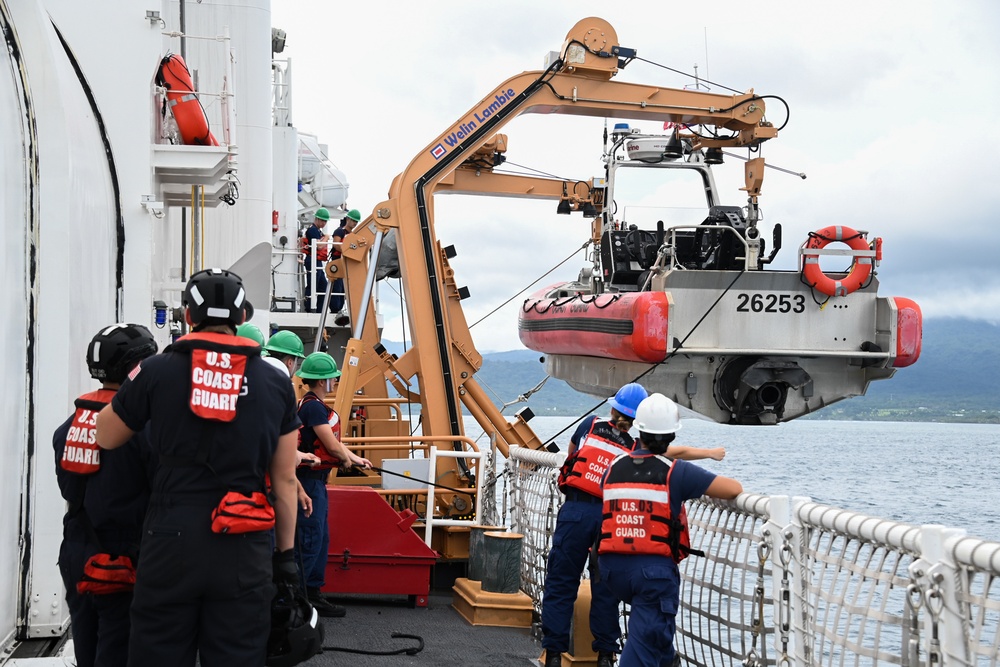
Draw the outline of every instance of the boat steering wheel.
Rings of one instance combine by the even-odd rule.
[[[642,269],[650,269],[655,261],[657,250],[656,235],[650,231],[638,229],[635,229],[628,232],[625,237],[625,245],[632,259],[638,262]]]

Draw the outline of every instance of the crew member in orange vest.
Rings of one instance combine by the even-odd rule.
[[[314,454],[320,459],[319,463],[300,465],[296,470],[299,481],[312,501],[312,515],[299,514],[297,536],[298,561],[302,569],[302,577],[311,603],[322,617],[342,617],[347,613],[344,607],[332,604],[323,598],[321,590],[325,583],[325,571],[329,553],[328,496],[326,481],[333,468],[356,466],[371,468],[371,461],[353,453],[340,441],[341,427],[337,413],[327,406],[324,401],[331,387],[341,375],[336,363],[328,353],[316,352],[306,357],[296,375],[301,378],[309,390],[298,403],[298,415],[302,424],[299,448],[301,453]]]
[[[122,448],[113,452],[102,452],[96,442],[94,426],[98,412],[111,401],[120,385],[141,360],[156,353],[157,345],[147,327],[136,324],[115,324],[102,329],[88,345],[86,360],[91,376],[102,383],[101,389],[86,393],[75,400],[75,413],[56,430],[53,439],[57,478],[62,496],[67,502],[67,512],[63,520],[64,538],[60,547],[59,564],[70,612],[75,659],[77,667],[125,667],[128,655],[129,617],[142,524],[149,498],[152,463],[148,443],[143,434],[137,434]]]
[[[258,343],[234,334],[247,315],[246,293],[239,275],[220,269],[209,269],[192,275],[181,297],[192,332],[141,364],[97,419],[97,442],[103,449],[116,449],[148,424],[151,447],[158,457],[144,531],[131,616],[130,666],[194,667],[197,659],[204,665],[263,665],[266,659],[275,584],[290,589],[299,587],[293,552],[297,500],[295,478],[298,421],[292,384],[262,360]]]
[[[664,456],[680,427],[679,410],[675,403],[661,394],[653,394],[641,402],[636,410],[634,424],[640,434],[634,451],[619,456],[610,463],[603,481],[603,518],[600,534],[599,557],[601,578],[618,599],[631,605],[628,637],[621,655],[620,667],[669,667],[674,663],[675,653],[673,646],[680,580],[678,565],[691,551],[684,502],[705,495],[715,498],[731,499],[742,493],[742,485],[734,479],[716,475],[683,460],[672,460]]]

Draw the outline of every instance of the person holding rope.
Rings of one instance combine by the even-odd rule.
[[[328,353],[316,352],[306,357],[296,375],[301,378],[309,390],[298,403],[298,416],[302,423],[299,448],[300,452],[314,454],[320,459],[319,463],[300,465],[296,470],[297,478],[312,502],[312,512],[308,515],[300,509],[296,545],[298,558],[309,601],[320,615],[326,617],[342,617],[346,615],[345,607],[331,604],[322,597],[321,590],[324,584],[329,543],[327,479],[333,468],[356,466],[371,468],[371,461],[353,453],[340,441],[341,425],[337,413],[326,405],[324,400],[331,390],[331,381],[335,383],[341,374],[336,363]]]
[[[542,605],[542,645],[545,652],[545,667],[562,667],[561,654],[569,650],[570,629],[573,611],[581,579],[590,549],[597,539],[601,521],[600,481],[606,466],[617,455],[631,451],[634,441],[628,432],[638,405],[648,394],[637,382],[622,386],[609,402],[612,408],[610,419],[602,420],[595,415],[583,420],[571,438],[568,454],[559,476],[559,486],[565,495],[565,501],[559,511],[548,560]],[[620,634],[618,619],[618,603],[604,583],[592,581],[592,597],[590,613],[590,627],[594,638],[592,649],[598,653],[598,667],[611,667],[618,649]]]

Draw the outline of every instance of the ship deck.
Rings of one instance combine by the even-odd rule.
[[[328,650],[310,660],[308,665],[351,665],[355,667],[370,667],[418,665],[433,665],[443,667],[478,665],[486,667],[537,667],[542,645],[531,636],[530,628],[515,628],[472,626],[452,607],[452,593],[450,589],[431,590],[427,607],[410,607],[406,599],[377,596],[330,596],[330,600],[346,607],[347,615],[343,618],[324,618],[325,646],[367,651],[391,651],[416,646],[416,640],[391,638],[392,633],[416,635],[424,640],[424,649],[415,655],[368,655]]]

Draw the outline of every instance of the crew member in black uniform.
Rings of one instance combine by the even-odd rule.
[[[129,372],[143,359],[156,353],[157,344],[147,328],[137,324],[115,324],[101,330],[88,345],[86,360],[91,376],[102,383],[101,389],[86,393],[75,400],[75,413],[56,430],[53,439],[57,479],[67,506],[59,563],[70,613],[76,665],[80,667],[125,667],[128,655],[129,616],[141,528],[148,501],[151,465],[148,441],[139,433],[116,451],[102,453],[95,442],[94,425],[97,413],[110,402]]]
[[[114,449],[148,424],[151,447],[158,457],[144,531],[133,604],[129,664],[133,667],[193,667],[197,658],[203,667],[263,665],[271,622],[272,585],[272,526],[277,550],[273,555],[273,580],[298,586],[293,554],[296,508],[295,470],[298,421],[291,384],[261,359],[259,345],[234,335],[236,327],[244,321],[247,306],[241,278],[227,270],[211,269],[193,274],[184,291],[183,302],[192,332],[139,366],[97,419],[97,441],[102,448]],[[268,473],[273,502],[269,502],[266,486]]]

